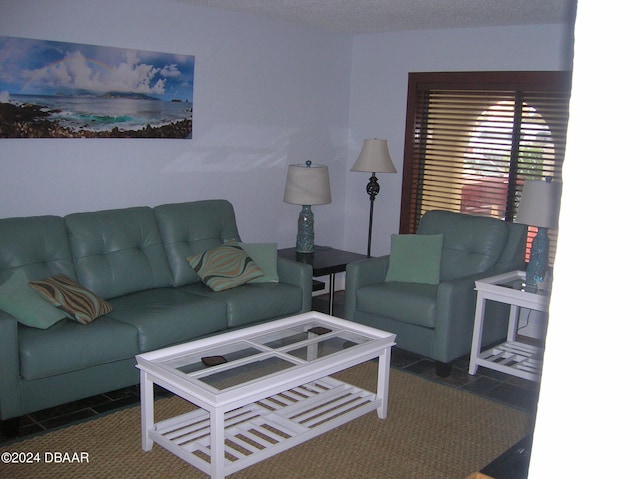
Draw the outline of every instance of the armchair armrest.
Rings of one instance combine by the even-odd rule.
[[[301,263],[284,258],[278,257],[277,262],[277,271],[280,282],[286,284],[302,288],[302,305],[301,312],[306,312],[311,310],[312,292],[312,265]]]
[[[384,282],[388,268],[390,255],[380,257],[370,258],[357,261],[347,264],[346,273],[345,300],[345,319],[352,320],[355,313],[356,303],[356,293],[359,288],[365,286]]]
[[[477,296],[475,292],[475,281],[484,278],[504,273],[503,268],[492,268],[492,269],[440,283],[437,295],[436,317],[435,324],[434,357],[449,358],[441,360],[445,363],[469,352],[469,347],[473,333],[476,300]]]
[[[4,420],[21,415],[20,400],[19,371],[18,334],[18,324],[16,319],[11,315],[0,309],[0,419]]]

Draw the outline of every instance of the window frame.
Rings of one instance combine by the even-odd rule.
[[[400,223],[399,232],[405,234],[415,233],[418,223],[416,205],[412,205],[418,187],[419,180],[416,176],[416,165],[419,160],[414,155],[415,136],[419,98],[423,92],[433,90],[464,90],[530,92],[551,92],[570,93],[571,85],[571,71],[503,71],[501,72],[421,72],[409,73],[408,84],[407,108],[403,170]],[[512,208],[508,208],[504,220],[512,222],[516,211]]]

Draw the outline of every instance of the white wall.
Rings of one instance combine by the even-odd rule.
[[[516,27],[440,30],[361,35],[354,37],[350,103],[349,156],[345,173],[347,177],[345,247],[351,251],[366,252],[369,204],[365,189],[369,174],[349,172],[359,153],[364,138],[388,138],[390,153],[399,174],[378,174],[381,191],[375,202],[372,252],[374,256],[388,253],[390,246],[390,234],[398,232],[403,161],[408,73],[427,71],[486,71],[571,70],[572,27],[563,25],[538,25]]]
[[[407,78],[408,71],[432,71],[560,69],[569,67],[570,30],[560,25],[405,32],[350,37],[268,19],[171,2],[114,0],[107,2],[96,0],[3,0],[0,18],[0,35],[35,38],[195,55],[194,130],[193,140],[164,140],[0,139],[0,217],[73,212],[209,198],[229,198],[235,205],[241,234],[246,241],[277,241],[281,247],[294,245],[298,207],[281,202],[287,164],[309,160],[330,165],[333,204],[316,207],[316,242],[365,253],[368,217],[367,174],[349,172],[364,138],[386,137],[399,174],[380,174],[381,191],[375,206],[373,254],[388,252],[390,234],[397,231],[401,186]]]
[[[54,1],[2,0],[0,7],[0,35],[53,40],[195,55],[194,106],[194,131],[192,140],[131,139],[127,140],[47,139],[0,139],[0,217],[45,214],[55,214],[210,198],[227,198],[234,203],[241,235],[245,241],[278,241],[281,247],[294,246],[299,207],[282,203],[287,164],[311,161],[329,165],[333,192],[333,204],[316,207],[316,241],[326,245],[343,236],[344,172],[346,157],[351,38],[278,21],[176,3],[145,0],[58,0]]]
[[[368,217],[367,174],[349,172],[364,138],[386,137],[399,174],[380,174],[381,192],[375,204],[373,254],[387,253],[390,234],[397,231],[401,186],[407,78],[408,71],[525,70],[569,68],[571,30],[560,25],[404,32],[349,37],[273,20],[171,2],[114,0],[107,2],[96,0],[3,0],[0,18],[0,35],[35,38],[196,55],[193,140],[164,140],[0,139],[0,217],[73,212],[209,198],[229,198],[235,205],[241,234],[246,241],[277,241],[281,247],[294,245],[298,207],[281,202],[287,164],[309,160],[330,165],[333,204],[316,207],[316,242],[365,253]]]

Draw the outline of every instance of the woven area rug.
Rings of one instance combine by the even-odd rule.
[[[262,462],[227,476],[231,479],[391,479],[462,479],[485,466],[533,429],[533,418],[522,412],[460,390],[437,384],[401,371],[392,370],[390,378],[390,400],[387,420],[380,420],[374,412],[369,414]],[[29,439],[0,449],[3,453],[8,452],[40,453],[40,462],[33,464],[0,464],[0,478],[105,478],[163,478],[200,479],[207,476],[157,445],[149,452],[142,451],[140,437],[140,407],[132,407],[103,417]],[[340,373],[339,379],[375,391],[377,365],[370,362]],[[176,396],[156,401],[156,420],[171,417],[194,407]]]

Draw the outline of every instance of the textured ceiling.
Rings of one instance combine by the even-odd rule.
[[[219,8],[262,16],[271,17],[293,22],[351,34],[430,29],[437,28],[454,28],[563,23],[572,22],[576,0],[171,0],[177,2]]]

